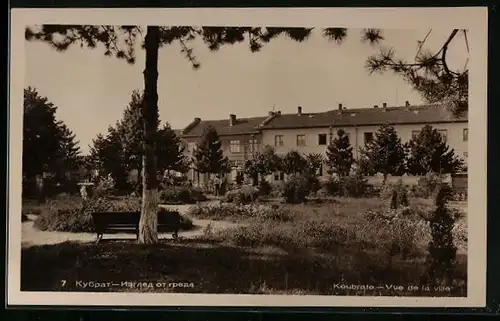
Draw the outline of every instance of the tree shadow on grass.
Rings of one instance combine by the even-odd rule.
[[[345,250],[334,255],[330,253],[315,254],[303,251],[264,251],[221,244],[213,241],[186,240],[182,242],[163,241],[154,245],[142,245],[127,241],[111,241],[96,245],[92,243],[74,243],[68,242],[55,245],[34,246],[22,250],[21,275],[21,291],[114,291],[215,293],[246,294],[296,294],[349,295],[418,295],[441,296],[466,296],[465,283],[466,259],[462,258],[458,266],[462,273],[456,287],[450,292],[431,292],[426,293],[360,290],[356,291],[343,289],[339,285],[383,285],[387,284],[404,285],[415,284],[423,271],[424,266],[414,261],[406,261],[393,264],[389,267],[378,259],[376,255]],[[113,286],[96,288],[79,286],[77,281],[110,282]],[[127,282],[151,282],[154,288],[128,288],[117,284]],[[155,287],[159,283],[185,283],[194,283],[194,288],[181,288]]]

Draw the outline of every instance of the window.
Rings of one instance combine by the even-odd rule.
[[[238,140],[231,140],[230,143],[230,152],[233,153],[239,153],[240,151],[240,141]]]
[[[284,179],[284,172],[276,172],[274,175],[274,180],[277,181],[283,181]]]
[[[251,140],[249,140],[248,143],[248,150],[251,154],[252,153],[256,152],[258,148],[257,144],[257,140],[255,139]]]
[[[411,135],[412,139],[416,139],[420,134],[421,131],[419,130],[413,130]]]
[[[441,135],[444,142],[447,142],[447,130],[445,129],[443,130],[438,130],[438,131]]]
[[[305,135],[297,135],[297,139],[296,144],[298,146],[305,146],[306,144],[306,140]]]
[[[284,144],[283,139],[283,135],[276,135],[275,138],[275,146],[283,146]]]
[[[365,144],[371,142],[373,139],[373,132],[365,132],[364,135],[364,140]]]
[[[327,145],[327,134],[318,134],[318,145]]]
[[[464,142],[468,141],[468,128],[464,128],[466,129],[463,129],[463,140]]]

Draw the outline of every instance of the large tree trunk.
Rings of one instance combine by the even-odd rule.
[[[155,140],[157,129],[157,124],[158,96],[157,91],[158,69],[159,33],[159,28],[156,26],[148,26],[145,42],[146,60],[144,74],[144,82],[145,86],[144,99],[142,106],[144,124],[143,128],[144,132],[144,147],[142,179],[142,203],[141,216],[139,224],[139,232],[138,243],[151,244],[158,242],[157,223],[157,190],[158,182],[156,172]]]

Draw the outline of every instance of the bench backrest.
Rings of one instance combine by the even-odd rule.
[[[99,225],[122,224],[138,225],[140,220],[141,213],[139,211],[135,212],[95,212],[91,214],[93,219],[94,224]],[[168,211],[162,210],[158,212],[158,225],[165,225],[178,224],[180,221],[180,214],[176,211]]]

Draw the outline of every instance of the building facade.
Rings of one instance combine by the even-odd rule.
[[[301,106],[297,107],[297,113],[280,115],[261,128],[263,145],[271,145],[278,154],[286,154],[289,150],[294,150],[304,154],[315,153],[326,155],[326,151],[331,139],[337,136],[337,132],[340,128],[346,133],[353,148],[353,155],[356,160],[360,155],[360,149],[373,138],[375,133],[381,125],[388,124],[393,126],[404,144],[420,132],[425,125],[430,125],[439,131],[450,147],[454,149],[456,155],[462,158],[467,166],[468,122],[467,114],[456,116],[449,112],[445,107],[433,105],[411,106],[407,101],[405,106],[395,107],[389,107],[385,104],[371,108],[349,109],[340,104],[337,109],[318,113],[304,113]],[[283,177],[283,175],[274,175],[273,179]],[[320,174],[326,176],[326,170]]]
[[[262,147],[262,131],[259,129],[273,119],[277,114],[270,112],[267,117],[237,118],[234,114],[229,115],[228,119],[222,120],[202,120],[196,117],[191,124],[190,124],[180,132],[181,140],[184,146],[184,151],[185,155],[191,158],[196,147],[203,134],[204,129],[210,125],[214,127],[219,135],[224,155],[228,157],[230,163],[232,168],[226,177],[230,181],[235,181],[237,174],[243,171],[243,167],[246,161],[252,158],[256,152],[260,151]],[[207,174],[198,173],[193,166],[188,172],[188,179],[195,185],[202,185],[207,184],[209,179]]]
[[[268,145],[273,147],[277,154],[285,154],[292,150],[305,154],[314,153],[326,155],[326,151],[331,139],[335,137],[339,129],[343,129],[349,137],[355,160],[359,157],[360,148],[364,147],[365,143],[373,138],[375,133],[381,125],[388,124],[393,125],[403,143],[409,141],[413,136],[417,135],[425,125],[430,125],[441,133],[448,144],[467,165],[468,123],[468,117],[467,113],[457,116],[450,113],[445,107],[434,105],[412,106],[407,101],[405,106],[389,107],[385,104],[370,108],[348,109],[340,103],[336,109],[323,112],[305,113],[302,107],[297,107],[297,112],[292,114],[283,114],[279,112],[270,112],[268,116],[242,119],[237,119],[233,114],[226,120],[202,121],[198,118],[181,132],[181,138],[187,144],[186,153],[191,153],[195,143],[200,138],[204,127],[209,124],[213,125],[220,135],[224,150],[224,154],[233,162],[235,168],[228,179],[233,180],[237,172],[242,170],[242,166],[247,159],[251,159],[253,152],[261,150],[262,146]],[[272,181],[281,181],[285,176],[281,173],[276,173],[269,178]],[[199,181],[195,171],[191,169],[189,178],[194,182]],[[320,176],[327,177],[327,167],[320,170]],[[255,143],[254,147],[250,148],[251,142]]]

